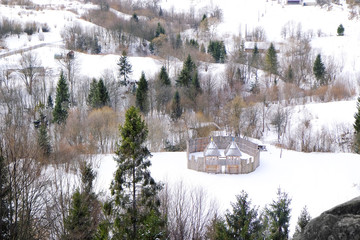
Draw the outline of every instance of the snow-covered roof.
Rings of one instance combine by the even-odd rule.
[[[204,151],[204,156],[221,156],[221,155],[217,146],[215,143],[216,142],[211,141],[207,146]]]
[[[242,156],[242,154],[239,148],[236,143],[237,142],[232,141],[230,145],[229,145],[225,151],[225,156]]]

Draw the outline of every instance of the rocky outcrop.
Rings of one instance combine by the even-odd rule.
[[[298,239],[303,240],[360,240],[360,196],[350,201],[337,206],[321,214],[319,217],[315,218],[309,222],[304,231]]]

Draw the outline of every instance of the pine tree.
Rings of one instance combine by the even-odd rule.
[[[189,54],[183,64],[183,68],[180,74],[178,79],[176,81],[177,86],[184,87],[188,87],[191,82],[192,82],[192,78],[193,74],[196,69],[196,66],[191,57],[190,54]]]
[[[355,120],[355,122],[353,126],[355,131],[354,142],[354,150],[356,153],[360,153],[360,97],[358,97],[357,100],[357,111],[354,116]]]
[[[9,198],[10,189],[7,170],[5,161],[0,148],[0,218],[1,216],[0,223],[0,239],[4,239],[5,240],[10,239],[10,227],[11,223],[10,218],[9,212],[10,214],[10,204],[8,200]]]
[[[181,116],[183,111],[181,105],[180,95],[178,91],[176,91],[173,98],[171,106],[171,119],[174,121],[178,120]]]
[[[116,155],[117,169],[115,173],[114,179],[111,184],[111,193],[114,197],[114,203],[117,207],[112,209],[118,209],[115,213],[114,230],[113,235],[115,239],[144,239],[141,234],[146,234],[148,239],[161,238],[162,231],[160,230],[162,222],[158,209],[160,203],[157,197],[158,191],[162,188],[154,180],[151,176],[149,169],[151,163],[148,159],[151,155],[149,151],[145,145],[148,131],[145,121],[142,120],[138,110],[134,107],[130,107],[125,114],[125,122],[119,129],[121,138],[116,151]]]
[[[288,239],[289,231],[290,211],[291,212],[290,206],[291,200],[285,192],[281,192],[281,189],[278,189],[277,196],[277,201],[273,200],[273,201],[266,210],[270,223],[270,239],[282,240],[286,240]]]
[[[285,73],[285,77],[286,81],[292,83],[294,80],[294,75],[293,70],[291,64],[290,64],[287,69]]]
[[[161,85],[162,86],[171,86],[171,82],[167,72],[165,66],[162,66],[160,71],[159,78]]]
[[[155,37],[159,37],[161,33],[162,34],[165,34],[165,29],[160,25],[162,24],[158,23],[155,35]]]
[[[337,32],[338,36],[344,36],[344,32],[345,30],[342,24],[340,24],[337,29]]]
[[[145,74],[146,73],[142,72],[141,77],[138,84],[138,88],[136,90],[136,105],[142,113],[147,113],[149,109],[148,104],[149,106],[148,97],[148,85],[147,81],[145,77]]]
[[[57,87],[56,92],[55,106],[53,110],[53,122],[59,124],[61,124],[65,122],[67,118],[68,114],[69,102],[70,97],[69,92],[68,85],[67,85],[65,77],[62,71],[61,71]]]
[[[192,94],[191,94],[194,101],[195,99],[202,91],[199,80],[198,73],[196,70],[193,75],[191,85],[192,89],[191,90]]]
[[[182,41],[180,33],[179,32],[176,36],[175,45],[175,49],[180,49],[182,46]]]
[[[95,233],[99,223],[99,218],[98,214],[99,204],[96,196],[93,190],[93,182],[96,176],[90,164],[84,163],[81,167],[81,184],[82,182],[81,190],[77,189],[72,197],[71,204],[68,217],[64,221],[64,225],[66,233],[63,237],[64,239],[79,240],[83,239],[86,240],[90,240],[94,239]]]
[[[50,94],[47,99],[47,108],[49,109],[53,109],[54,105],[53,107],[53,100]]]
[[[121,56],[117,64],[119,67],[119,72],[120,82],[122,85],[127,86],[129,82],[129,76],[132,72],[132,66],[129,61],[127,55],[126,51],[123,51]]]
[[[304,231],[305,228],[310,221],[311,219],[310,213],[309,215],[306,205],[302,210],[300,216],[298,218],[297,225],[295,229],[295,232],[293,238],[300,236]]]
[[[109,94],[103,80],[102,81],[101,77],[97,85],[98,99],[99,97],[98,107],[103,107],[109,104],[110,100]]]
[[[256,42],[252,53],[251,64],[251,66],[255,68],[260,68],[260,55],[257,45],[257,44]]]
[[[248,199],[248,194],[244,191],[242,191],[241,194],[236,196],[236,202],[231,204],[232,208],[232,212],[228,211],[225,216],[226,216],[226,221],[229,228],[229,232],[230,236],[234,239],[258,239],[262,229],[261,228],[260,221],[258,218],[258,213],[256,208],[251,206],[251,200]]]
[[[39,127],[38,134],[38,144],[39,146],[43,156],[47,157],[50,155],[51,151],[50,137],[48,135],[47,129],[47,125],[46,121],[42,121]]]
[[[313,68],[313,72],[317,81],[319,81],[320,85],[324,85],[326,84],[325,77],[325,67],[323,63],[321,58],[321,54],[318,54],[315,60]]]
[[[95,107],[96,107],[97,100],[98,96],[97,97],[98,91],[98,83],[96,79],[94,78],[93,78],[91,83],[90,84],[90,88],[88,96],[87,101],[90,106],[94,108]]]
[[[208,46],[208,53],[212,55],[214,59],[217,63],[224,63],[226,58],[226,49],[223,41],[211,41],[210,39],[210,42]]]
[[[275,76],[278,72],[278,65],[277,54],[274,46],[273,43],[271,43],[269,48],[267,51],[265,59],[265,68],[270,74],[271,77],[271,74],[275,74]]]

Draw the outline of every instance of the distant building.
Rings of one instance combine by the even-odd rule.
[[[194,170],[202,172],[213,173],[236,174],[244,174],[252,172],[260,165],[260,151],[257,144],[238,137],[234,138],[226,136],[217,136],[210,138],[199,138],[188,141],[187,146],[188,168]]]
[[[287,4],[301,4],[302,1],[300,0],[287,0]]]

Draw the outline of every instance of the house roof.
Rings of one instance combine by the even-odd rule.
[[[204,151],[204,156],[221,156],[221,155],[217,146],[215,143],[216,142],[211,141],[207,146]]]
[[[225,151],[225,156],[242,156],[242,154],[239,148],[236,143],[237,142],[232,141],[229,145]]]

